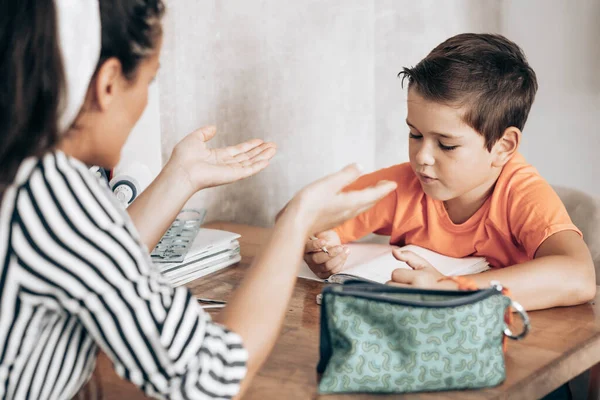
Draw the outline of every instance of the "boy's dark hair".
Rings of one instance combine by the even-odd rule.
[[[408,88],[415,90],[427,100],[459,107],[466,106],[467,110],[463,119],[468,125],[484,136],[486,148],[491,151],[492,147],[502,136],[506,128],[513,126],[522,130],[526,121],[538,87],[535,72],[528,64],[522,50],[513,42],[498,34],[479,34],[468,33],[457,35],[448,39],[435,48],[413,68],[404,68],[398,75],[403,81],[408,78]]]

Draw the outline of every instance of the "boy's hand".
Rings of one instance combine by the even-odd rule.
[[[392,272],[392,280],[387,283],[394,285],[433,289],[456,289],[456,285],[452,282],[448,281],[440,281],[444,276],[427,261],[418,255],[411,251],[403,251],[399,249],[394,249],[392,253],[395,258],[406,263],[413,270],[401,269],[397,269]]]
[[[335,231],[329,230],[316,235],[317,240],[310,240],[306,241],[304,260],[312,271],[321,279],[325,279],[333,274],[342,271],[349,253],[349,249],[341,245],[340,239]],[[323,247],[327,248],[328,254],[322,250]]]

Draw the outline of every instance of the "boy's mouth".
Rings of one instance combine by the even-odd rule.
[[[422,173],[417,173],[417,175],[418,177],[421,182],[427,184],[432,183],[437,181],[438,179]]]

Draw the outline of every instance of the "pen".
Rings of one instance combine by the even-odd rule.
[[[205,298],[197,298],[197,301],[202,303],[215,304],[226,304],[226,301],[220,300],[211,299]]]
[[[329,255],[329,251],[328,250],[326,247],[327,246],[323,246],[322,245],[321,250],[324,252],[328,255]],[[309,239],[314,240],[318,240],[318,238],[313,235],[309,237],[311,238]]]
[[[227,305],[223,304],[211,304],[207,305],[201,305],[201,308],[204,309],[212,309],[223,308]]]

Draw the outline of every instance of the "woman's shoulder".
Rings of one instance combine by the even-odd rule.
[[[26,196],[47,208],[51,205],[63,214],[71,214],[82,212],[102,226],[115,223],[122,225],[126,223],[127,217],[123,206],[111,194],[107,185],[99,180],[82,161],[68,155],[59,150],[54,150],[37,157],[30,157],[21,163],[13,183],[14,201],[17,202],[19,196]]]
[[[72,157],[68,156],[60,150],[53,150],[37,156],[31,156],[23,160],[16,173],[12,186],[18,188],[29,185],[39,175],[44,178],[57,174],[86,173],[88,170],[82,162]],[[52,185],[55,181],[50,180],[47,184]]]

